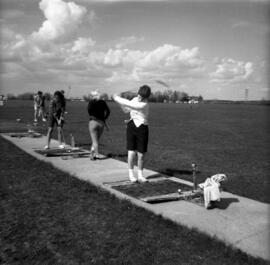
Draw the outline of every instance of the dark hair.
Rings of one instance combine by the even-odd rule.
[[[43,94],[42,91],[37,91],[39,92],[36,94],[41,95]]]
[[[146,99],[150,97],[151,93],[151,88],[149,86],[145,85],[144,85],[140,87],[138,93],[143,99]]]
[[[55,91],[54,96],[60,96],[61,98],[62,94],[60,91],[59,91]]]
[[[60,91],[55,91],[54,96],[58,96],[59,100],[60,100],[61,104],[65,105],[65,101],[64,96]]]

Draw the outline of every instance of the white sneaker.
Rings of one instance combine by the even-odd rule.
[[[44,148],[44,150],[48,150],[49,148],[49,146],[47,144]]]
[[[148,180],[144,177],[142,176],[138,176],[138,181],[141,183],[148,182]]]
[[[43,121],[44,122],[48,121],[44,118],[42,119]]]
[[[137,181],[137,179],[133,176],[129,176],[130,182],[132,183],[136,183]]]
[[[66,147],[64,146],[66,145],[63,144],[59,145],[60,150],[61,149],[64,149]]]
[[[39,121],[36,119],[34,119],[34,123],[37,123]]]

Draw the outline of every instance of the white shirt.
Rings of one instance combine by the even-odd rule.
[[[42,98],[38,95],[34,95],[34,107],[36,108],[40,107],[41,102]]]
[[[148,125],[149,105],[147,102],[143,102],[139,101],[138,97],[133,98],[132,100],[128,100],[118,96],[115,96],[114,99],[117,102],[121,105],[128,108],[130,113],[130,117],[133,121],[136,127],[138,127],[143,124],[146,125]]]

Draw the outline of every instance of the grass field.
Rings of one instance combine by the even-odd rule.
[[[196,162],[199,166],[199,181],[203,181],[208,176],[218,173],[226,173],[230,180],[224,184],[224,190],[264,202],[270,202],[268,177],[270,170],[269,159],[270,155],[269,112],[269,106],[261,105],[235,104],[204,104],[191,106],[186,104],[151,104],[150,121],[150,136],[149,151],[147,156],[146,167],[165,174],[173,175],[184,179],[191,180],[191,163]],[[101,152],[121,160],[126,160],[125,137],[125,126],[124,121],[127,117],[115,103],[109,103],[112,112],[108,123],[110,130],[104,133],[101,143]],[[75,137],[76,144],[86,148],[90,147],[91,142],[88,131],[87,102],[67,102],[67,108],[68,112],[64,129],[67,143],[69,140],[69,134],[72,133]],[[1,131],[26,130],[26,122],[32,121],[33,112],[32,101],[8,101],[6,105],[0,109],[0,122],[6,126],[1,126]],[[36,130],[46,134],[46,126],[37,126]],[[8,125],[10,121],[14,122],[18,118],[22,118],[22,123]]]
[[[1,152],[0,163],[1,184],[0,191],[0,264],[17,265],[39,265],[49,264],[58,265],[92,264],[99,265],[103,264],[116,265],[124,264],[133,265],[174,265],[179,264],[198,265],[217,265],[221,264],[242,265],[252,265],[269,264],[261,260],[253,258],[222,243],[217,240],[197,232],[175,224],[134,205],[125,200],[120,200],[108,193],[58,170],[49,164],[38,160],[24,152],[0,137]]]

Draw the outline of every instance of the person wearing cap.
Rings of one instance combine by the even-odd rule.
[[[124,112],[130,112],[130,120],[127,121],[126,138],[128,154],[128,164],[129,178],[131,182],[146,182],[147,180],[143,175],[144,162],[146,151],[147,153],[149,131],[148,127],[148,123],[149,107],[148,100],[151,94],[151,89],[148,85],[144,85],[139,88],[137,96],[130,100],[126,99],[115,94],[112,98],[120,105]],[[138,175],[138,179],[134,175],[134,166],[136,155],[137,155]]]
[[[65,148],[65,144],[63,142],[63,128],[64,120],[63,116],[64,112],[64,99],[63,95],[60,91],[56,91],[53,98],[50,103],[49,109],[48,124],[47,143],[44,149],[49,149],[50,141],[54,126],[55,124],[57,127],[59,145],[59,148],[63,149]]]
[[[99,142],[104,130],[104,128],[106,125],[106,121],[108,118],[110,114],[110,110],[106,102],[102,99],[101,98],[101,94],[97,91],[92,91],[91,94],[91,98],[89,101],[88,105],[89,123],[89,131],[92,142],[90,153],[90,160],[100,159],[101,155],[99,153]]]
[[[43,121],[46,121],[44,113],[45,105],[45,97],[43,95],[42,91],[38,91],[36,95],[34,95],[34,122],[37,123],[38,121],[37,117],[41,115]]]

